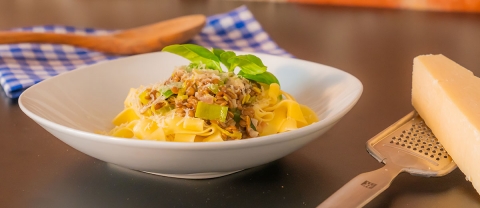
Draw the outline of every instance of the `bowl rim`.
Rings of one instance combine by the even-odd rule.
[[[166,149],[199,150],[203,150],[234,149],[265,145],[275,143],[284,142],[308,135],[334,124],[338,121],[354,107],[360,98],[363,92],[363,86],[359,79],[347,72],[333,67],[305,60],[295,58],[278,56],[254,52],[238,52],[241,53],[259,54],[284,59],[292,59],[318,65],[329,68],[337,72],[342,73],[347,76],[359,86],[349,94],[354,94],[353,101],[344,106],[338,113],[331,116],[326,117],[310,125],[291,131],[255,138],[222,142],[197,142],[193,143],[177,142],[167,142],[148,140],[121,138],[84,131],[62,125],[42,117],[32,112],[24,105],[24,101],[27,97],[29,92],[36,87],[55,80],[70,73],[76,73],[94,66],[109,64],[110,62],[134,58],[140,56],[150,55],[158,53],[166,53],[164,52],[155,52],[130,56],[117,59],[79,67],[74,70],[68,71],[51,78],[42,81],[30,87],[23,92],[18,99],[18,103],[21,109],[24,113],[38,124],[70,135],[73,134],[92,141],[107,143],[124,146],[131,146],[156,149],[162,148]]]

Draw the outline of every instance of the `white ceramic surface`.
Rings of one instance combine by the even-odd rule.
[[[217,177],[270,162],[285,156],[307,144],[327,131],[352,108],[360,97],[363,89],[361,82],[351,75],[343,71],[327,66],[297,59],[285,58],[262,54],[254,54],[261,58],[269,71],[275,74],[280,81],[282,89],[292,94],[299,102],[312,108],[322,120],[309,126],[289,132],[246,140],[212,143],[184,143],[149,141],[117,138],[93,133],[99,130],[107,131],[113,127],[111,121],[123,108],[123,102],[130,88],[165,80],[176,66],[188,64],[187,60],[169,53],[157,52],[148,54],[139,55],[101,63],[77,69],[43,81],[27,89],[19,99],[19,104],[24,113],[52,134],[67,144],[86,154],[104,161],[132,169],[171,177],[190,178],[208,178]]]

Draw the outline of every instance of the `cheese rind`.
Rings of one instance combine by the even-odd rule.
[[[412,82],[412,103],[415,109],[424,120],[453,159],[461,171],[465,174],[467,179],[471,181],[476,190],[480,193],[480,164],[478,164],[480,157],[480,78],[476,77],[472,72],[442,55],[424,55],[414,58]]]

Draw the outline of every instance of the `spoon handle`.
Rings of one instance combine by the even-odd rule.
[[[105,51],[101,48],[103,48],[105,44],[111,44],[110,40],[102,36],[86,35],[65,34],[49,33],[27,32],[0,32],[0,44],[25,43],[42,43],[65,44],[72,45],[87,48],[94,50]]]
[[[183,43],[189,40],[197,34],[198,34],[205,24],[206,18],[204,15],[189,15],[163,21],[153,24],[125,30],[106,35],[85,35],[67,34],[49,33],[27,32],[0,32],[0,44],[21,43],[42,43],[65,44],[72,45],[106,53],[122,55],[127,55],[151,52],[160,50],[167,45]]]

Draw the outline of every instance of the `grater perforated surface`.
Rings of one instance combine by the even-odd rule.
[[[450,157],[446,151],[432,132],[430,128],[428,128],[422,120],[418,122],[414,122],[408,130],[403,130],[399,136],[392,136],[391,141],[388,143],[393,144],[410,149],[438,161],[441,159],[447,159]]]
[[[381,162],[390,161],[406,167],[406,171],[415,174],[426,174],[426,176],[440,176],[448,173],[457,167],[448,153],[438,140],[430,129],[416,112],[412,112],[368,141],[367,148],[371,155]]]

